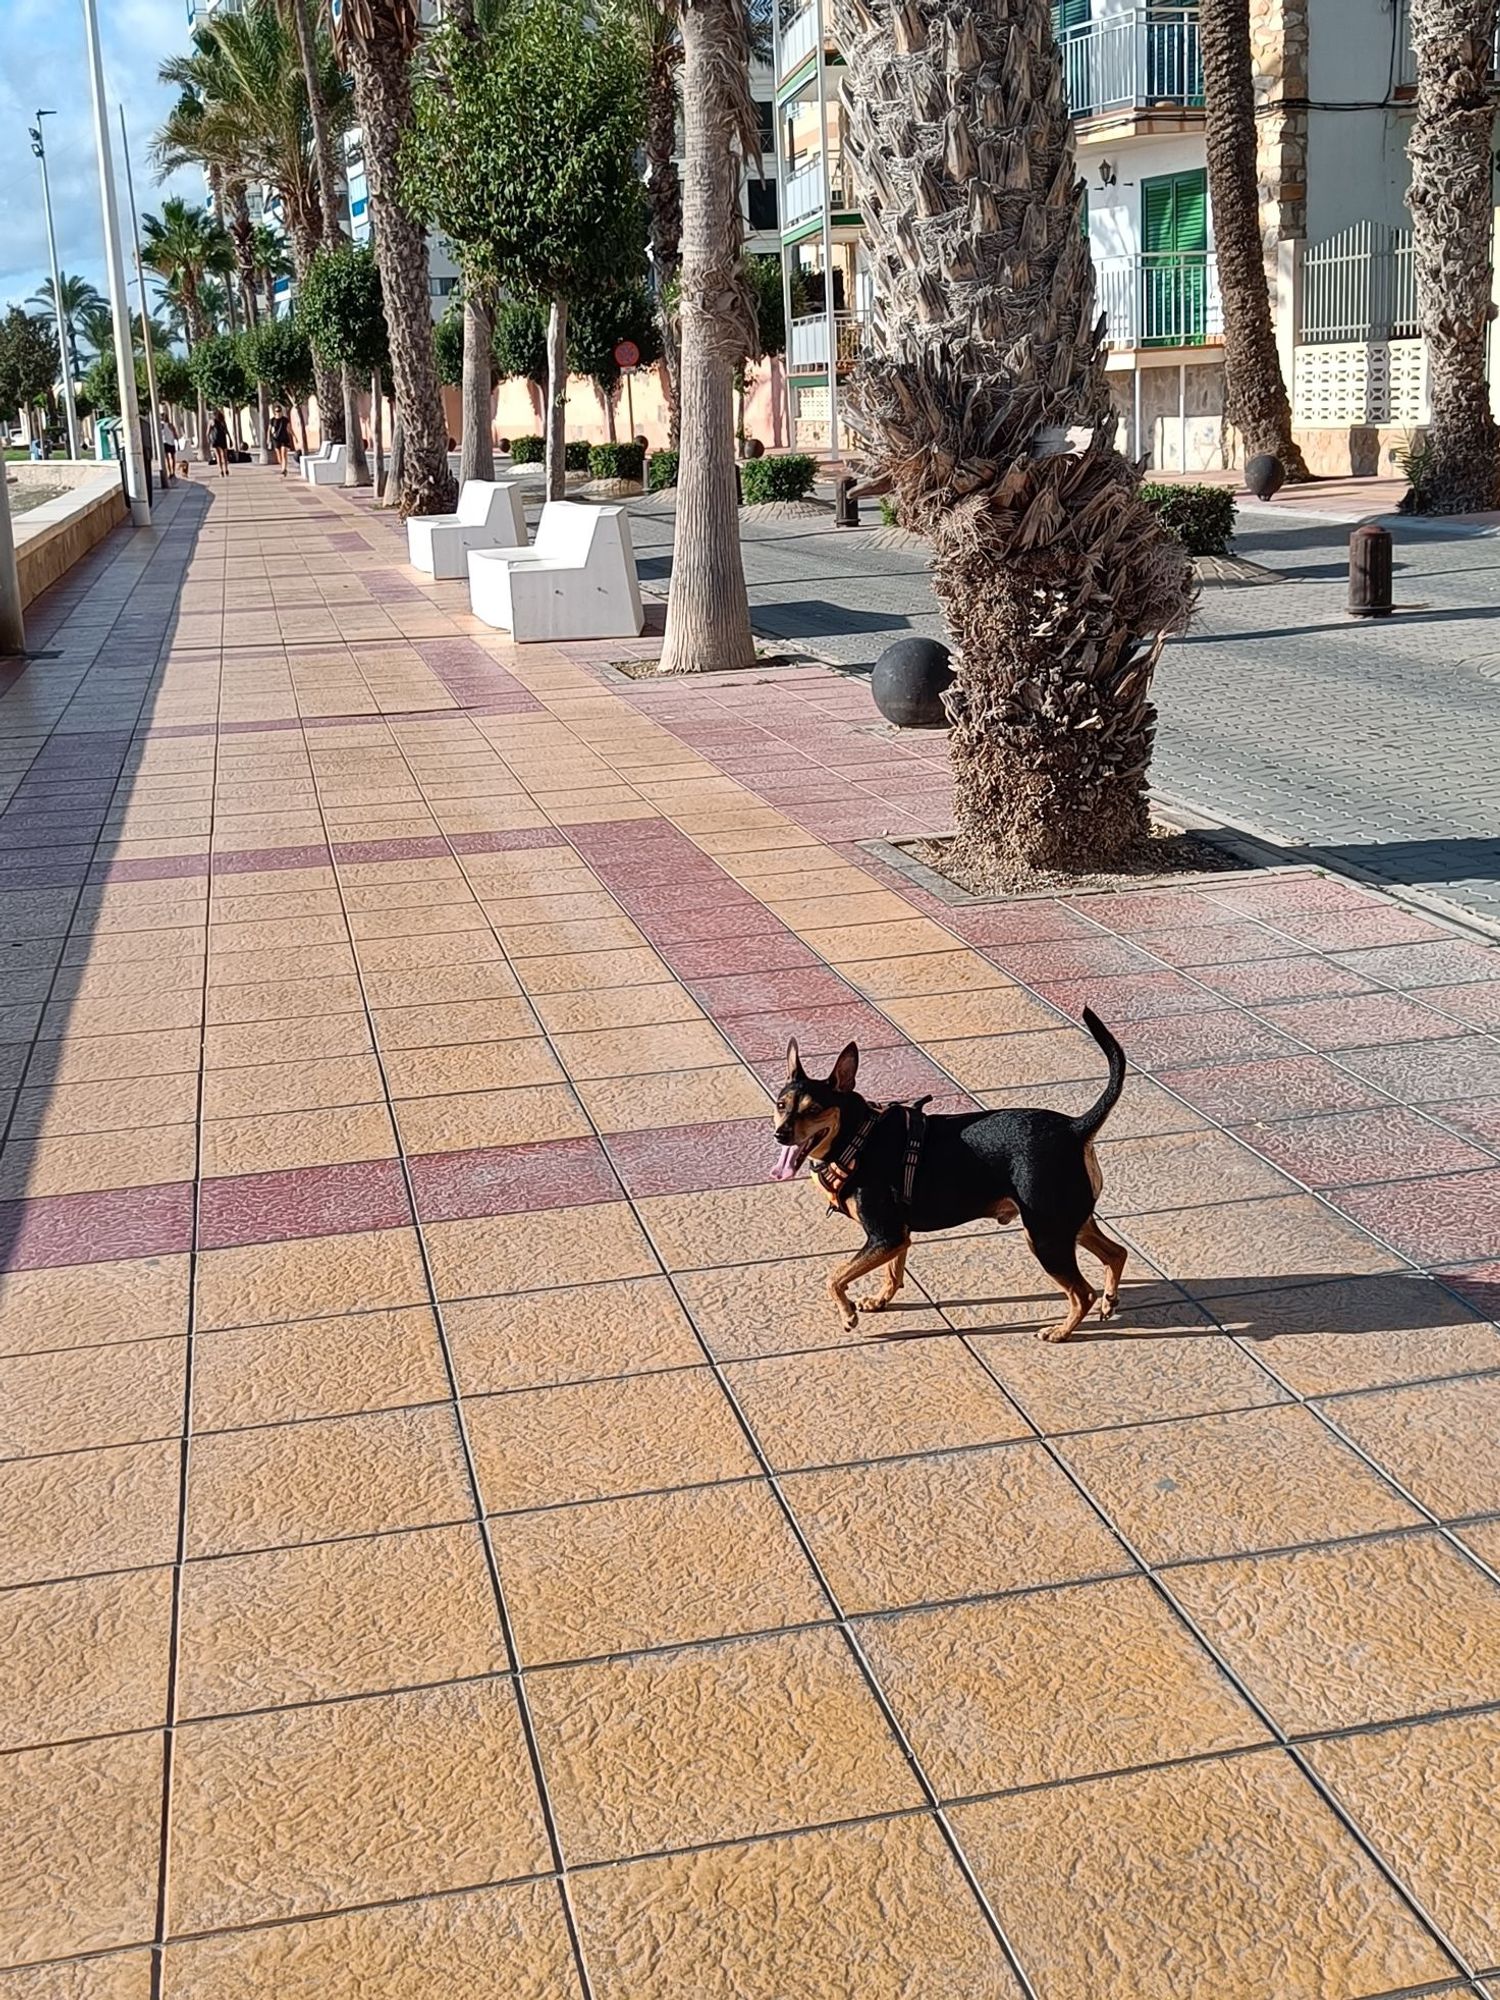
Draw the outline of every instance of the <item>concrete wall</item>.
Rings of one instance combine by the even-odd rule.
[[[85,554],[128,517],[117,464],[104,469],[91,468],[69,493],[14,519],[14,533],[21,602],[23,608],[64,575]],[[29,469],[42,474],[50,468],[43,464]],[[65,470],[61,463],[53,470]]]
[[[779,359],[755,366],[745,400],[745,427],[747,434],[760,439],[770,449],[790,446],[783,367]],[[616,432],[620,442],[644,433],[653,449],[666,444],[669,432],[668,408],[660,369],[641,370],[632,380],[633,429],[623,387],[615,411]],[[496,396],[493,430],[497,438],[542,433],[542,410],[525,381],[500,383]],[[608,439],[608,427],[597,389],[587,378],[569,379],[566,425],[567,437],[600,444]],[[444,388],[444,405],[451,436],[461,436],[461,411],[458,390]]]
[[[1098,159],[1094,150],[1080,160],[1080,171],[1088,180],[1090,246],[1096,258],[1140,255],[1143,250],[1141,219],[1141,183],[1147,178],[1202,169],[1206,160],[1201,134],[1188,133],[1126,142],[1105,152],[1117,177],[1114,186],[1102,187],[1099,182]],[[1211,249],[1214,242],[1213,220],[1210,213],[1208,238]]]

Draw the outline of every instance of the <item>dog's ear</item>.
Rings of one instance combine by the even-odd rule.
[[[786,1056],[786,1072],[789,1079],[801,1073],[800,1051],[796,1039],[792,1038],[788,1041]]]
[[[847,1093],[854,1089],[859,1059],[859,1052],[856,1044],[852,1042],[841,1051],[829,1080],[835,1090]]]

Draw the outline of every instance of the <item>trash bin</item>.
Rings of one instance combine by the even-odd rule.
[[[103,417],[96,422],[95,433],[95,445],[96,457],[99,461],[116,460],[121,456],[119,442],[121,420],[117,417]]]

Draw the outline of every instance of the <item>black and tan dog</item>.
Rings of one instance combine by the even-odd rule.
[[[873,1104],[855,1090],[859,1049],[852,1043],[843,1050],[827,1080],[807,1077],[794,1039],[787,1048],[787,1073],[774,1113],[775,1137],[783,1151],[772,1178],[791,1180],[810,1159],[833,1204],[853,1215],[867,1233],[863,1247],[832,1274],[828,1285],[847,1330],[855,1325],[858,1312],[885,1308],[901,1289],[912,1233],[952,1229],[985,1216],[1007,1223],[1019,1216],[1036,1260],[1067,1296],[1067,1315],[1041,1337],[1058,1342],[1074,1333],[1098,1298],[1101,1319],[1114,1315],[1127,1251],[1100,1228],[1093,1213],[1103,1183],[1092,1142],[1122,1093],[1126,1064],[1120,1044],[1091,1011],[1084,1010],[1083,1021],[1109,1061],[1108,1083],[1091,1110],[1074,1117],[1036,1108],[926,1117],[919,1106]],[[1082,1277],[1076,1257],[1079,1246],[1101,1261],[1107,1273],[1102,1296]],[[882,1290],[869,1300],[851,1301],[850,1282],[883,1267],[887,1270]]]

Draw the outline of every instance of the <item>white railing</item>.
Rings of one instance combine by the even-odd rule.
[[[836,148],[831,155],[826,183],[822,152],[813,154],[789,173],[782,185],[782,227],[791,227],[814,216],[821,215],[826,198],[831,209],[837,211],[849,207],[843,186],[843,159]]]
[[[1412,338],[1417,334],[1416,284],[1411,228],[1364,221],[1321,243],[1307,247],[1303,255],[1302,311],[1298,339],[1309,344],[1362,342]]]
[[[1195,346],[1223,340],[1223,318],[1216,259],[1212,252],[1171,252],[1096,259],[1094,267],[1098,308],[1106,315],[1108,345],[1118,349]]]
[[[828,364],[829,334],[827,315],[821,313],[792,320],[790,327],[788,359],[792,370],[807,369],[827,370]],[[847,368],[857,359],[868,339],[869,315],[865,311],[835,312],[834,319],[839,368]]]
[[[1075,118],[1159,105],[1181,108],[1201,106],[1203,99],[1202,61],[1196,8],[1167,12],[1139,7],[1096,19],[1065,31],[1059,38],[1067,99]]]
[[[817,44],[820,13],[819,0],[812,0],[812,4],[805,6],[790,14],[783,22],[780,33],[780,70],[783,77],[791,73],[812,51]]]

